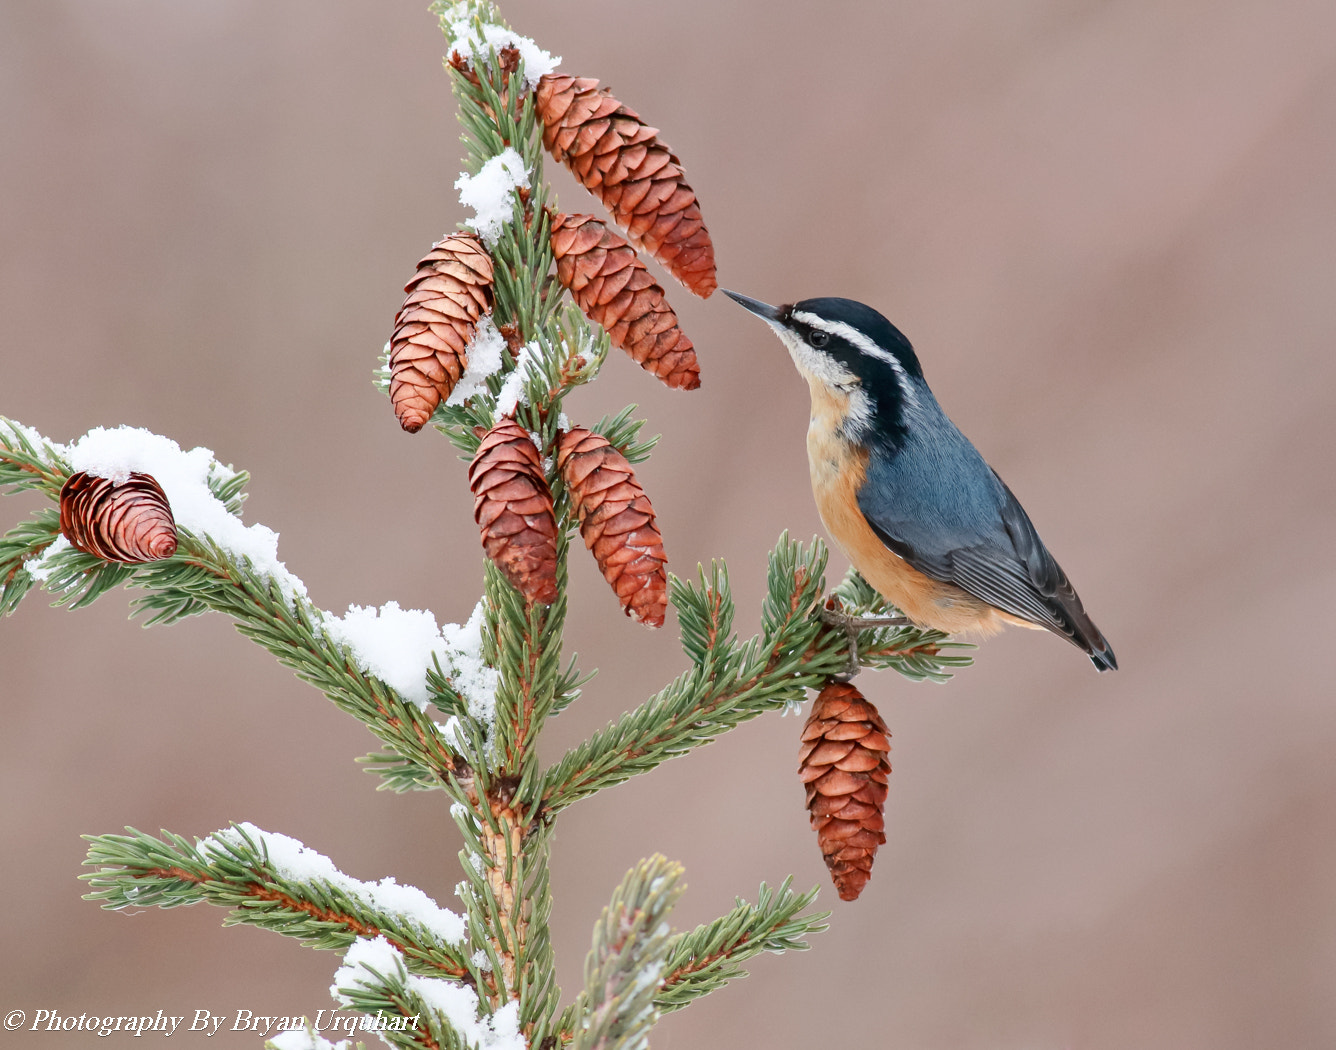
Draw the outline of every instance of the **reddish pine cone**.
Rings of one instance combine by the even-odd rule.
[[[819,845],[842,901],[858,898],[870,876],[876,849],[885,841],[883,813],[889,772],[889,733],[874,706],[851,684],[831,681],[818,695],[803,730],[799,772],[804,784],[812,828],[817,831]]]
[[[628,460],[603,437],[578,426],[560,436],[556,465],[570,494],[583,539],[628,616],[652,627],[663,626],[667,603],[666,557],[652,507]]]
[[[61,531],[75,548],[105,560],[127,563],[142,563],[171,557],[177,550],[176,526],[166,495],[153,477],[143,473],[131,473],[121,482],[80,472],[70,476],[62,487],[59,502]]]
[[[591,215],[557,215],[552,216],[551,243],[560,283],[569,290],[584,314],[607,330],[612,342],[673,389],[696,389],[700,385],[698,364],[692,342],[682,331],[664,293],[627,242]]]
[[[466,352],[480,317],[492,309],[493,263],[476,236],[469,234],[451,234],[440,240],[419,264],[416,274],[404,288],[408,295],[396,317],[390,344],[390,396],[401,427],[413,434],[425,424],[441,401],[446,400],[467,367]]]
[[[678,158],[658,139],[656,131],[593,80],[552,73],[541,78],[535,90],[536,107],[544,125],[543,145],[575,174],[585,187],[598,196],[634,245],[652,254],[692,293],[706,298],[716,289],[714,250],[693,190],[686,182]]]
[[[475,514],[486,554],[527,601],[551,604],[557,597],[556,571],[557,565],[556,540],[557,533],[552,501],[537,450],[527,431],[512,419],[504,418],[485,434],[469,469],[470,486],[475,496]]]

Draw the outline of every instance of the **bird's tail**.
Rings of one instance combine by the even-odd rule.
[[[1071,617],[1072,625],[1075,629],[1071,640],[1085,651],[1098,671],[1116,670],[1118,666],[1115,655],[1108,641],[1082,609],[1078,608],[1077,615]]]
[[[1086,649],[1092,662],[1098,671],[1116,670],[1118,666],[1116,658],[1106,639],[1096,631],[1098,638],[1097,644]]]

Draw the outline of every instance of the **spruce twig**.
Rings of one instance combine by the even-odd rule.
[[[640,862],[623,880],[594,930],[593,942],[585,966],[585,986],[561,1024],[563,1031],[572,1031],[571,1050],[644,1050],[648,1045],[648,1032],[658,1018],[657,995],[663,983],[664,972],[672,940],[665,917],[685,889],[680,883],[682,868],[657,855]]]
[[[418,922],[368,907],[367,902],[322,879],[297,881],[280,876],[260,845],[244,834],[226,844],[216,839],[190,841],[166,831],[158,838],[129,827],[126,835],[84,836],[91,844],[85,864],[98,870],[81,876],[93,890],[85,896],[110,910],[150,907],[170,908],[208,902],[231,910],[224,925],[245,924],[273,930],[317,949],[345,951],[358,937],[383,936],[403,953],[412,973],[475,982],[478,974],[459,944],[451,943]]]
[[[655,1001],[662,1013],[676,1010],[740,977],[747,976],[742,963],[764,952],[778,953],[809,948],[804,938],[824,930],[829,913],[802,914],[818,895],[816,888],[800,895],[791,889],[791,876],[776,891],[762,883],[755,905],[739,900],[731,913],[688,932],[674,936],[668,957],[663,986]]]

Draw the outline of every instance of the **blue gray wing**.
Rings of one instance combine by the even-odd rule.
[[[902,449],[898,455],[874,457],[859,496],[860,510],[886,547],[929,578],[956,585],[978,599],[1005,612],[1049,629],[1086,651],[1099,668],[1116,667],[1112,651],[1087,614],[1066,575],[1040,539],[1030,519],[1013,494],[957,430],[958,441],[936,441],[925,447]]]

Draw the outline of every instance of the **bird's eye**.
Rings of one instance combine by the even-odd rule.
[[[828,333],[819,329],[811,329],[807,335],[807,340],[810,345],[816,348],[823,348],[828,344],[830,337]]]

